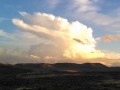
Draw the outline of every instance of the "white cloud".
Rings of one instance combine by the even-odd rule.
[[[40,38],[37,36],[33,34],[28,32],[24,32],[19,30],[12,33],[8,33],[2,30],[0,30],[0,48],[12,48],[10,49],[18,48],[26,50],[29,50],[30,46],[31,45],[35,45],[41,43],[49,44],[54,42],[50,41],[52,40],[48,40],[46,39]]]
[[[101,12],[102,9],[99,5],[100,1],[96,0],[72,0],[73,5],[72,3],[71,6],[67,7],[70,8],[69,12],[73,11],[74,13],[75,14],[71,16],[77,17],[77,19],[84,21],[86,21],[88,24],[90,21],[90,25],[92,22],[92,24],[104,27],[105,28],[108,30],[110,30],[114,32],[118,30],[119,32],[120,24],[119,26],[120,22],[119,8],[115,8],[117,9],[113,11],[111,9],[111,12],[106,14]]]
[[[120,58],[118,53],[101,51],[95,49],[96,43],[96,42],[93,36],[92,35],[92,29],[90,28],[86,28],[88,27],[84,25],[79,22],[78,21],[69,23],[66,19],[59,17],[55,17],[55,16],[51,14],[39,13],[35,13],[32,15],[29,14],[25,12],[20,12],[20,13],[27,21],[27,23],[26,23],[22,20],[17,19],[13,19],[13,22],[14,24],[22,29],[22,31],[28,32],[40,37],[41,38],[52,41],[52,44],[43,44],[35,45],[31,46],[29,51],[29,55],[33,55],[38,56],[41,58],[41,62],[47,62],[51,63],[60,62],[73,62],[77,63],[90,62],[99,62],[109,66],[111,66],[113,62],[116,62],[118,58]],[[117,35],[116,35],[117,37],[119,36]],[[55,45],[52,45],[53,44]]]
[[[35,63],[40,62],[39,58],[36,56],[32,56],[28,54],[28,52],[18,48],[14,49],[12,49],[0,48],[0,62],[8,63],[12,64],[19,63],[30,63],[28,62]]]
[[[80,12],[87,12],[90,11],[88,12],[94,11],[98,11],[99,9],[97,5],[95,7],[94,3],[99,1],[95,0],[73,0],[72,2],[72,6],[70,6],[71,9],[75,9],[75,12],[79,13]]]
[[[115,58],[117,59],[114,59],[113,56],[114,54],[116,58],[116,54],[116,53],[111,52],[107,51],[102,51],[106,53],[104,54],[108,53],[112,58],[111,59],[106,56],[106,58],[89,59],[80,59],[80,58],[73,61],[72,59],[67,59],[63,57],[60,57],[58,58],[51,55],[50,55],[49,51],[50,53],[51,52],[52,54],[57,52],[52,52],[55,51],[50,48],[53,46],[54,45],[47,45],[43,44],[42,46],[36,45],[31,46],[30,50],[29,51],[25,51],[21,49],[18,48],[14,49],[10,49],[0,48],[0,61],[6,63],[14,64],[19,63],[65,63],[63,62],[80,63],[88,62],[95,63],[101,63],[108,66],[116,66],[120,65],[119,63],[119,59]],[[44,53],[43,56],[41,54],[45,52],[45,51],[45,48],[47,48],[46,50],[48,50],[48,51],[46,51],[47,53],[48,52],[46,55]],[[49,49],[53,50],[51,51]]]
[[[105,65],[110,65],[114,62],[113,59],[118,59],[118,57],[116,58],[117,53],[112,53],[108,52],[108,53],[98,50],[95,49],[96,43],[96,42],[93,36],[92,35],[92,29],[77,21],[75,22],[68,22],[67,19],[66,19],[59,17],[55,17],[55,16],[51,14],[39,13],[35,13],[32,15],[29,14],[25,12],[20,12],[20,13],[24,18],[28,22],[26,23],[22,20],[18,19],[14,19],[12,20],[15,25],[19,27],[21,31],[12,33],[12,34],[1,31],[1,35],[4,37],[10,38],[10,36],[11,36],[17,40],[17,41],[25,43],[25,42],[28,43],[35,44],[30,47],[29,51],[21,51],[20,49],[10,50],[6,49],[6,50],[1,49],[0,52],[0,56],[3,62],[4,59],[6,62],[10,62],[8,58],[13,59],[11,62],[12,63],[27,62],[47,62],[51,63],[60,62],[68,62],[81,63],[89,61],[92,62],[99,62],[107,64]],[[111,58],[109,56],[115,57],[110,59]],[[22,61],[25,60],[26,58],[26,61]],[[16,61],[13,60],[17,59],[16,60]],[[42,43],[40,44],[37,43]]]
[[[11,34],[7,33],[2,30],[0,30],[0,36],[11,39],[15,39]]]
[[[105,50],[102,50],[103,53],[104,51],[104,53],[106,57],[106,58],[111,59],[120,59],[120,53],[113,52]]]
[[[14,43],[15,45],[15,42],[20,43],[26,43],[30,44],[30,45],[34,43],[35,44],[44,43],[48,44],[52,42],[47,40],[46,39],[47,42],[44,41],[46,40],[44,40],[41,38],[40,38],[37,36],[31,33],[27,32],[23,32],[19,30],[17,31],[12,32],[14,33],[8,33],[3,30],[0,30],[0,38],[1,36],[3,40],[6,40],[6,41],[0,43],[7,43],[8,42],[7,39],[8,40],[12,41],[8,43]]]
[[[61,0],[46,0],[49,7],[49,8],[54,9]]]
[[[40,59],[40,57],[35,55],[30,55],[31,57],[36,59]]]
[[[57,56],[55,53],[58,52],[63,53],[58,55],[63,56],[65,57],[74,59],[77,58],[100,58],[104,57],[104,54],[98,50],[95,49],[96,43],[92,35],[92,29],[90,28],[86,28],[88,27],[84,25],[77,21],[75,22],[69,23],[66,19],[59,17],[55,17],[55,16],[51,14],[39,13],[34,13],[34,15],[31,15],[25,12],[20,12],[21,15],[26,19],[28,23],[26,23],[22,20],[18,19],[13,19],[13,22],[14,24],[22,29],[22,31],[28,32],[40,37],[40,38],[44,38],[52,41],[57,49],[55,49],[54,53],[56,55],[52,55],[52,57]],[[76,39],[82,42],[82,43],[76,41],[75,39]],[[46,54],[44,55],[49,56],[51,55],[46,55]],[[47,50],[46,48],[44,51]],[[38,50],[40,50],[39,48]],[[51,49],[50,51],[52,51]]]
[[[0,18],[0,22],[1,22],[5,20],[10,20],[6,18]]]

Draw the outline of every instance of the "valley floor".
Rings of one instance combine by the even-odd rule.
[[[73,73],[69,72],[31,72],[29,73],[10,74],[0,74],[0,90],[120,90],[120,72],[71,72]]]

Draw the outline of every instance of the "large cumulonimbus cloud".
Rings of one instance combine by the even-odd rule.
[[[80,59],[78,58],[84,59],[101,58],[103,58],[105,54],[100,51],[95,49],[96,43],[96,42],[93,36],[92,35],[92,29],[77,21],[75,22],[68,22],[68,20],[60,17],[57,17],[51,14],[39,13],[35,13],[32,15],[25,12],[20,12],[20,13],[24,18],[24,20],[16,19],[14,19],[12,20],[15,25],[20,28],[21,28],[22,31],[28,32],[37,36],[40,38],[46,39],[45,40],[46,43],[46,40],[50,40],[52,43],[52,45],[48,45],[44,46],[45,45],[39,45],[35,46],[30,49],[29,53],[33,55],[36,55],[43,58],[50,57],[58,58],[60,57],[64,57],[68,59]],[[52,46],[53,44],[54,46],[54,47]]]

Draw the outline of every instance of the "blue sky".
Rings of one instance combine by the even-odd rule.
[[[92,35],[97,44],[96,44],[94,48],[97,50],[99,50],[104,53],[111,56],[119,58],[120,48],[120,38],[118,37],[120,33],[120,1],[118,0],[71,0],[1,0],[0,7],[0,30],[2,31],[0,34],[0,47],[5,49],[5,48],[13,50],[12,49],[18,48],[29,51],[31,45],[37,45],[41,43],[50,43],[51,41],[46,39],[40,38],[41,37],[33,33],[24,31],[22,27],[21,27],[17,24],[13,22],[13,19],[17,19],[21,20],[30,25],[31,25],[29,21],[27,21],[26,17],[24,17],[23,12],[27,13],[27,14],[31,15],[31,19],[34,13],[42,13],[51,14],[57,17],[60,17],[68,20],[69,24],[70,23],[77,21],[81,23],[82,23],[89,28],[89,27],[93,29]],[[22,13],[22,14],[20,13],[21,11]],[[115,63],[117,62],[116,60]]]

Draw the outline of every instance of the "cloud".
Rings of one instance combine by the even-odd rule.
[[[82,21],[87,22],[87,23],[95,25],[100,26],[103,28],[107,28],[105,29],[110,30],[114,32],[117,31],[119,31],[120,25],[119,27],[120,21],[120,17],[119,13],[120,9],[118,8],[117,8],[114,10],[108,13],[104,13],[100,11],[103,11],[101,10],[105,8],[101,7],[100,6],[101,2],[106,5],[106,3],[105,3],[101,0],[102,1],[96,0],[83,0],[85,1],[81,0],[72,0],[71,4],[67,7],[69,11],[69,13],[71,13],[71,10],[74,14],[68,14],[71,15],[75,18],[78,17],[76,18]]]
[[[41,38],[40,38],[37,36],[33,34],[28,32],[16,31],[15,31],[12,33],[5,32],[4,30],[0,30],[0,36],[1,38],[0,39],[5,41],[0,43],[11,44],[9,43],[13,44],[12,43],[16,44],[20,43],[18,44],[24,44],[22,43],[26,44],[25,43],[30,45],[34,43],[35,44],[44,43],[48,44],[52,42],[47,40],[46,41],[48,42],[46,42]],[[12,42],[8,42],[8,40],[10,41]]]
[[[39,59],[40,57],[39,56],[31,55],[30,55],[32,58]]]
[[[6,18],[0,18],[0,22],[1,22],[5,20],[10,20]]]
[[[73,0],[72,3],[73,3],[71,8],[74,9],[76,9],[76,12],[83,12],[94,11],[98,11],[99,9],[97,5],[95,7],[94,3],[99,1],[97,0]]]
[[[117,61],[112,63],[112,66],[115,67],[119,67],[120,65],[120,60]]]
[[[120,59],[120,53],[113,52],[105,50],[101,50],[103,53],[104,51],[104,53],[106,57],[106,58],[111,59]]]
[[[15,39],[12,35],[7,33],[2,30],[0,30],[0,36],[11,39]]]
[[[47,0],[47,2],[51,9],[54,9],[56,6],[60,1],[61,0]]]
[[[40,49],[41,48],[43,47],[41,47],[37,48],[38,47],[35,47],[35,44],[34,47],[34,50],[32,47],[33,47],[32,45],[31,47],[31,49],[28,51],[27,51],[23,49],[16,48],[14,49],[0,48],[0,62],[9,63],[9,64],[24,63],[55,63],[60,62],[58,63],[63,62],[74,62],[71,60],[67,60],[66,58],[60,57],[62,58],[58,57],[60,58],[50,56],[50,53],[42,56],[43,55],[40,55],[41,54],[45,52],[46,51],[42,51],[43,49],[41,51]],[[35,49],[36,48],[39,49],[39,50],[38,52],[40,51],[42,52],[39,54],[37,54],[37,52]],[[42,46],[46,47],[46,46],[44,43]],[[49,46],[48,44],[47,46]]]
[[[57,16],[57,17],[51,14],[39,13],[35,13],[32,15],[29,14],[25,12],[20,12],[20,13],[24,18],[27,22],[26,24],[23,20],[18,19],[14,19],[12,20],[14,24],[20,28],[21,28],[22,31],[31,33],[41,38],[49,40],[53,42],[54,46],[50,46],[50,50],[49,48],[45,48],[43,47],[46,45],[41,46],[41,44],[37,46],[34,46],[37,48],[38,46],[38,49],[35,49],[37,53],[31,53],[34,55],[41,56],[39,57],[43,56],[46,57],[44,56],[60,57],[64,57],[72,59],[79,58],[87,59],[96,58],[103,58],[104,56],[104,54],[100,51],[95,49],[96,43],[96,42],[92,35],[92,30],[93,29],[89,28],[83,24],[77,21],[75,22],[68,22],[68,20]],[[83,42],[81,43],[75,41],[79,41],[78,40]],[[41,54],[41,49],[43,50]],[[37,54],[40,53],[40,55]],[[47,47],[49,47],[48,45]],[[44,48],[44,51],[43,49]]]
[[[28,52],[31,56],[32,55],[40,56],[41,59],[42,57],[42,59],[46,57],[47,56],[52,57],[56,56],[54,57],[62,57],[59,55],[62,55],[62,50],[60,49],[56,46],[51,44],[47,44],[41,43],[42,44],[35,45],[31,45],[31,46]]]
[[[79,43],[87,45],[88,44],[89,44],[95,43],[96,45],[96,42],[92,42],[92,43],[87,40],[87,39],[84,41],[80,41],[82,40],[74,38],[72,39]]]
[[[78,60],[67,59],[63,57],[59,58],[61,57],[58,58],[50,55],[49,53],[45,55],[42,57],[42,54],[40,58],[40,56],[35,49],[37,49],[41,50],[39,49],[43,47],[41,47],[39,45],[35,45],[31,46],[31,48],[33,50],[27,51],[17,48],[13,49],[10,49],[0,48],[0,61],[6,63],[14,64],[19,63],[63,63],[67,62],[72,63],[83,63],[87,62],[96,63],[101,63],[108,66],[118,66],[119,64],[119,59],[115,58],[117,59],[111,58],[112,59],[105,57],[107,58],[88,59],[82,59],[78,58],[80,59]],[[112,58],[114,53],[115,56],[117,54],[112,52],[106,51],[102,51],[106,53],[111,53],[112,57],[111,55]],[[44,48],[50,46],[51,45],[47,45],[47,46],[45,44],[41,45],[45,47]],[[43,50],[45,49],[42,49],[40,54],[43,52],[44,52]],[[32,47],[34,46],[34,50]],[[39,46],[39,48],[37,48],[37,46]],[[55,53],[54,51],[53,53]]]
[[[0,54],[4,51],[2,50],[4,49],[0,48]]]
[[[120,34],[115,34],[117,35],[107,35],[99,38],[99,40],[103,40],[105,42],[109,42],[113,41],[118,40],[120,39]]]
[[[2,30],[1,31],[1,35],[6,38],[14,40],[13,38],[21,43],[29,43],[29,46],[31,43],[31,45],[28,51],[26,50],[25,52],[24,48],[7,49],[1,48],[0,49],[0,60],[1,62],[14,63],[26,63],[31,62],[36,63],[34,62],[48,63],[67,62],[77,63],[92,62],[98,62],[103,63],[110,66],[113,62],[117,61],[118,60],[113,61],[112,59],[114,59],[108,56],[114,56],[115,59],[117,59],[115,55],[117,55],[116,53],[112,53],[108,52],[107,53],[103,51],[98,50],[97,51],[95,47],[97,42],[95,40],[92,34],[93,30],[92,29],[77,21],[75,22],[68,22],[68,20],[57,16],[57,17],[51,14],[39,13],[35,13],[32,15],[29,14],[25,12],[20,12],[20,13],[24,18],[24,20],[17,19],[17,18],[12,20],[14,24],[18,27],[20,31],[15,32],[11,34],[12,33],[7,33]],[[119,35],[115,35],[118,37],[119,37]],[[12,39],[11,37],[12,35]]]
[[[8,63],[12,64],[21,63],[37,63],[41,62],[40,57],[33,55],[28,54],[28,51],[26,51],[23,49],[16,48],[14,49],[0,48],[0,62]]]
[[[46,41],[48,42],[43,42],[45,41],[41,38],[40,38],[37,36],[33,34],[28,32],[17,31],[13,33],[12,36],[14,36],[17,40],[18,41],[22,43],[26,43],[30,45],[32,45],[34,43],[35,44],[44,43],[49,44],[51,42],[47,40]]]

